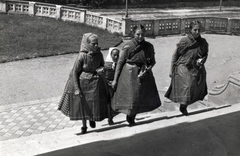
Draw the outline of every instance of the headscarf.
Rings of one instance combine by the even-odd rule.
[[[90,41],[94,39],[98,39],[98,36],[96,34],[90,33],[86,33],[84,34],[83,35],[81,43],[80,50],[80,51],[89,52],[90,51],[94,52],[96,50],[91,49],[89,45]]]

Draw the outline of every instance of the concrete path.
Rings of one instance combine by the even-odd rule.
[[[49,101],[53,98],[54,100],[59,99],[63,92],[68,75],[71,70],[77,54],[71,54],[69,55],[65,55],[40,58],[19,61],[0,64],[0,109],[12,104],[20,106],[25,105],[26,102],[33,104],[41,103],[45,101]],[[203,34],[202,36],[206,38],[209,43],[209,56],[206,63],[208,87],[210,89],[218,85],[224,84],[230,74],[236,71],[240,71],[240,36],[215,35],[211,34]],[[170,83],[169,73],[171,57],[177,43],[182,36],[172,36],[168,37],[160,37],[153,39],[149,38],[145,39],[154,45],[156,54],[156,64],[153,69],[154,74],[159,92],[162,99]],[[103,51],[103,52],[106,57],[106,51]]]

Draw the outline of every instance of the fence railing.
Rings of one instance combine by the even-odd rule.
[[[124,18],[120,20],[99,15],[98,13],[89,12],[84,9],[59,5],[43,3],[23,1],[6,0],[2,0],[0,3],[0,12],[8,13],[23,14],[27,14],[33,16],[41,16],[53,18],[60,20],[67,21],[72,21],[86,24],[92,26],[107,30],[112,33],[116,32],[125,36],[129,36],[133,27],[140,24],[144,25],[146,30],[146,35],[151,36],[161,36],[179,34],[185,33],[189,31],[189,26],[190,22],[194,20],[199,20],[202,24],[204,32],[211,33],[239,34],[240,34],[240,19],[223,18],[209,17],[201,17],[179,18],[151,19],[147,20],[136,20],[128,18]]]
[[[211,17],[194,17],[196,18],[190,17],[192,18],[187,18],[161,19],[151,20],[135,21],[131,21],[130,27],[128,31],[127,32],[131,31],[133,26],[140,24],[144,25],[146,29],[146,34],[149,35],[159,36],[170,35],[187,33],[189,30],[189,26],[191,21],[197,20],[201,22],[203,27],[203,31],[207,33],[231,34],[240,34],[240,19],[221,18]]]

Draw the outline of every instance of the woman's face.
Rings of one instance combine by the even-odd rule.
[[[200,26],[199,25],[195,25],[190,31],[194,38],[198,38],[200,34]]]
[[[98,48],[98,39],[94,38],[95,39],[90,39],[89,48],[94,51],[96,51]]]
[[[138,42],[142,42],[144,39],[144,34],[143,30],[139,29],[137,29],[134,35],[134,37]]]
[[[111,54],[111,59],[112,57],[113,62],[117,62],[118,60],[119,54],[119,50],[115,49],[114,49]]]

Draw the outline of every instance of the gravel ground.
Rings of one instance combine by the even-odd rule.
[[[69,55],[64,55],[32,59],[0,64],[0,105],[6,105],[14,103],[23,102],[54,97],[59,97],[63,93],[64,87],[70,71],[76,58],[77,54],[67,54]],[[226,83],[229,74],[240,70],[240,36],[215,35],[211,34],[204,34],[202,35],[209,43],[209,57],[206,63],[207,75],[207,80],[209,89],[214,88],[212,87]],[[171,79],[168,77],[170,66],[170,62],[172,54],[176,46],[176,44],[182,36],[172,36],[170,37],[158,37],[154,39],[147,38],[145,39],[154,45],[156,53],[156,59],[157,63],[153,69],[157,85],[161,97],[163,100],[163,95],[167,89]],[[105,57],[108,51],[103,51]]]

